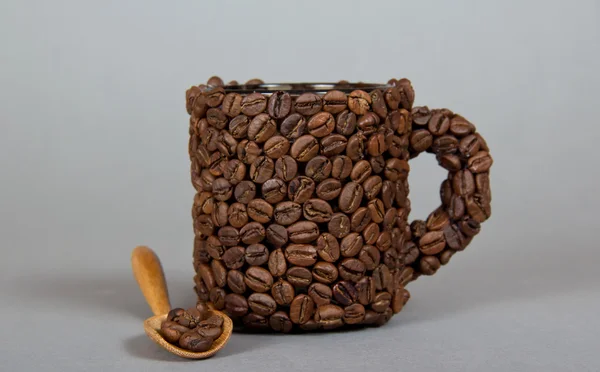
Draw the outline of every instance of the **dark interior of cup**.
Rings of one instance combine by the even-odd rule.
[[[292,95],[297,95],[308,92],[312,93],[323,94],[332,90],[338,90],[345,93],[349,93],[355,90],[371,91],[375,89],[380,89],[383,91],[391,85],[375,83],[270,83],[268,84],[242,85],[233,85],[225,86],[224,88],[226,92],[233,92],[241,94],[247,94],[255,92],[261,93],[267,95],[277,91],[285,91]]]

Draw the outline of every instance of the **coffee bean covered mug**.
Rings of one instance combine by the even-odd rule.
[[[391,79],[385,85],[347,82],[266,84],[257,78],[240,85],[236,80],[226,84],[218,77],[211,77],[206,84],[190,87],[186,93],[186,108],[189,115],[189,150],[192,184],[196,191],[192,211],[195,238],[193,256],[195,290],[199,300],[230,315],[237,329],[282,332],[325,331],[339,328],[381,326],[402,309],[410,297],[405,285],[422,275],[432,275],[456,253],[465,249],[491,214],[490,168],[493,162],[486,142],[466,118],[447,109],[431,109],[426,106],[413,107],[415,93],[408,79]],[[424,152],[432,153],[449,175],[440,186],[441,205],[424,220],[408,221],[410,206],[408,177],[410,169],[409,160]]]

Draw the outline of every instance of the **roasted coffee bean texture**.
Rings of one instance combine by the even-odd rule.
[[[189,149],[192,185],[197,191],[193,205],[195,287],[199,300],[212,302],[216,309],[225,311],[238,326],[280,332],[325,330],[353,326],[380,326],[401,310],[410,296],[404,286],[421,275],[432,275],[456,253],[465,249],[491,214],[490,169],[493,163],[487,144],[471,122],[450,110],[413,107],[414,91],[408,79],[391,79],[386,86],[363,90],[342,81],[336,90],[303,93],[279,91],[264,93],[231,89],[215,76],[206,84],[190,88],[186,94],[186,108],[191,117]],[[410,160],[423,152],[431,153],[449,174],[440,187],[441,205],[423,220],[408,221],[410,213],[409,186]],[[206,347],[195,335],[183,337],[188,326],[170,321],[166,335],[197,348]],[[246,84],[262,84],[259,79]]]
[[[166,341],[187,350],[194,352],[203,352],[210,349],[214,341],[220,337],[223,332],[223,320],[220,316],[213,313],[204,301],[198,301],[197,306],[188,309],[178,308],[174,308],[168,313],[166,318],[161,324],[160,332]]]

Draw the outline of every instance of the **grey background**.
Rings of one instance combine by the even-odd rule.
[[[598,112],[600,7],[597,1],[470,1],[304,1],[300,2],[102,1],[3,1],[0,5],[0,319],[0,371],[152,370],[381,370],[388,368],[405,371],[598,371],[600,295],[598,230]],[[155,249],[163,261],[174,305],[193,305],[191,204],[194,192],[189,180],[188,117],[184,107],[184,90],[214,75],[244,81],[257,76],[267,81],[358,81],[385,82],[392,77],[409,77],[416,90],[416,104],[450,108],[472,120],[487,140],[495,160],[492,170],[493,214],[473,243],[435,276],[410,284],[412,298],[403,311],[382,329],[317,336],[264,336],[234,335],[226,349],[210,360],[194,362],[180,360],[155,347],[143,334],[142,320],[151,314],[132,277],[129,259],[133,247],[144,243]],[[438,188],[445,174],[429,155],[411,161],[412,218],[423,218],[438,205]]]

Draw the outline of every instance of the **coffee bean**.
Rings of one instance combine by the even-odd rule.
[[[246,248],[245,257],[246,262],[250,265],[255,266],[259,266],[264,264],[268,261],[269,257],[269,252],[267,248],[262,244],[252,244]]]
[[[287,333],[292,330],[293,324],[290,319],[288,315],[283,311],[278,311],[271,315],[269,319],[269,324],[272,329],[278,332]]]
[[[382,172],[385,166],[385,159],[381,156],[377,156],[375,157],[371,157],[369,160],[372,170],[373,173],[378,174]]]
[[[428,130],[423,129],[419,129],[412,132],[410,136],[410,144],[414,151],[418,152],[422,152],[426,150],[431,146],[433,142],[433,138],[431,134]],[[413,120],[414,123],[414,117]]]
[[[318,307],[315,314],[315,321],[319,323],[321,327],[325,330],[329,330],[337,328],[343,326],[343,320],[344,310],[340,307],[336,305],[330,304],[326,304]]]
[[[271,292],[272,295],[277,304],[284,306],[290,305],[294,297],[294,289],[291,283],[281,279],[274,283]]]
[[[450,206],[452,195],[452,188],[451,184],[449,180],[444,180],[441,185],[440,188],[440,197],[442,201],[442,205],[446,207]]]
[[[400,276],[400,283],[403,287],[404,286],[410,282],[413,278],[415,273],[413,268],[411,267],[406,267],[401,271]]]
[[[203,119],[203,123],[206,123],[207,126],[200,134],[201,141],[208,151],[215,151],[216,149],[216,140],[218,136],[218,130],[212,127],[208,127],[208,121],[207,119]]]
[[[348,108],[357,115],[363,115],[369,111],[371,102],[371,98],[368,93],[361,90],[355,90],[348,95]]]
[[[450,219],[448,214],[443,207],[439,207],[429,215],[427,219],[426,226],[427,230],[441,230],[450,223]]]
[[[356,115],[352,112],[348,110],[344,110],[336,116],[336,131],[341,135],[348,136],[352,134],[356,128],[356,124],[357,120]]]
[[[307,162],[318,154],[319,150],[319,142],[314,136],[310,135],[303,135],[296,140],[292,145],[290,151],[290,155],[296,160],[302,162]]]
[[[237,201],[243,204],[247,204],[255,197],[256,193],[256,186],[253,182],[245,180],[246,181],[242,181],[235,187],[234,196]]]
[[[213,197],[220,201],[225,201],[229,199],[232,195],[233,191],[232,185],[226,179],[221,177],[216,179],[213,183]]]
[[[359,254],[359,259],[364,263],[367,270],[373,270],[379,265],[380,261],[380,252],[375,246],[371,245],[364,245]]]
[[[238,159],[242,161],[245,164],[249,165],[253,163],[262,152],[262,150],[255,141],[242,140],[237,147],[237,153]]]
[[[408,189],[408,183],[406,179],[404,180],[399,180],[394,184],[395,188],[394,196],[397,204],[400,207],[405,207],[407,203]]]
[[[447,211],[449,215],[452,220],[457,220],[461,218],[464,214],[465,212],[465,202],[463,198],[458,195],[453,194],[451,197],[450,201],[450,205],[447,207]]]
[[[273,276],[277,276],[279,277],[284,275],[287,269],[287,264],[282,249],[277,249],[272,251],[269,258],[268,264],[269,270]]]
[[[217,260],[212,260],[211,265],[212,272],[215,279],[216,284],[220,287],[224,287],[226,284],[226,280],[227,270],[221,261]]]
[[[365,207],[360,207],[353,213],[350,220],[351,230],[354,232],[360,232],[364,230],[367,225],[371,222],[371,215],[369,210]]]
[[[209,215],[199,215],[194,222],[194,231],[196,235],[209,236],[213,234],[214,228],[214,223]]]
[[[232,155],[236,153],[238,143],[236,139],[226,130],[222,130],[217,138],[217,148],[223,156],[227,157],[231,157]]]
[[[213,343],[213,339],[208,337],[204,337],[195,330],[191,330],[181,335],[178,344],[181,348],[194,352],[204,352],[210,349]]]
[[[261,242],[265,237],[265,230],[262,224],[255,222],[250,222],[240,229],[240,236],[243,243],[248,244],[253,244]]]
[[[441,112],[435,112],[432,116],[428,123],[428,128],[431,133],[435,136],[441,136],[445,134],[449,130],[450,126],[450,119]]]
[[[341,281],[336,284],[332,287],[333,298],[340,304],[344,306],[348,306],[357,301],[358,293],[353,284],[347,281]]]
[[[387,88],[384,94],[384,98],[386,103],[390,110],[397,110],[399,106],[401,98],[400,91],[395,87],[389,87],[391,88]]]
[[[345,110],[347,106],[347,99],[346,94],[341,91],[337,90],[333,90],[326,93],[323,97],[323,110],[329,113],[334,114],[338,113]]]
[[[243,316],[248,312],[248,304],[246,298],[239,294],[235,293],[230,293],[225,296],[225,311],[232,316],[238,317]]]
[[[202,91],[199,86],[192,86],[187,90],[186,91],[186,110],[191,116],[192,112],[192,109],[194,105],[194,103],[197,98],[202,96]]]
[[[486,142],[482,136],[481,137],[480,133],[474,133],[474,134],[478,139],[480,146],[480,150],[483,151],[489,152],[489,148]]]
[[[315,308],[314,302],[311,297],[305,294],[300,294],[295,297],[290,306],[290,310],[289,312],[291,321],[296,324],[301,324],[305,323],[312,318]]]
[[[236,185],[240,183],[244,179],[246,172],[246,166],[239,159],[233,159],[228,162],[226,167],[224,171],[224,178],[232,185]]]
[[[227,285],[229,289],[235,293],[239,294],[243,294],[246,290],[246,285],[244,281],[244,275],[240,271],[236,270],[229,270],[227,274]]]
[[[269,321],[267,317],[259,315],[255,313],[250,313],[242,318],[244,326],[251,328],[255,330],[263,330],[265,331],[269,329]]]
[[[491,210],[490,201],[482,194],[477,193],[472,196],[465,198],[465,203],[466,209],[469,215],[477,222],[482,223],[486,220],[491,216]]]
[[[281,157],[287,153],[290,147],[290,143],[289,140],[282,136],[277,135],[270,138],[265,142],[264,147],[264,151],[266,156],[273,159],[277,159]]]
[[[265,269],[261,267],[256,266],[252,266],[246,270],[245,277],[245,282],[248,287],[256,292],[265,292],[271,289],[271,287],[273,284],[273,278],[271,274]]]
[[[455,173],[452,179],[452,184],[454,192],[462,197],[466,197],[474,194],[475,190],[475,181],[472,173],[468,169],[464,169]]]
[[[395,196],[396,188],[395,183],[389,180],[387,180],[383,182],[381,194],[382,194],[382,200],[384,205],[386,209],[392,208],[392,206]],[[372,217],[375,222],[377,222],[374,217]]]
[[[427,231],[426,225],[425,221],[421,220],[415,220],[411,223],[410,228],[412,233],[412,237],[416,239],[418,239],[422,237]]]
[[[365,181],[370,175],[372,170],[371,166],[369,162],[365,160],[361,160],[356,163],[353,168],[350,175],[351,179],[357,183],[361,183]]]
[[[282,179],[284,181],[288,182],[292,180],[296,176],[297,172],[297,164],[295,160],[291,156],[287,155],[283,155],[282,157],[278,158],[275,164],[275,172],[278,178]]]
[[[372,221],[376,223],[380,223],[383,221],[384,217],[384,213],[385,207],[383,202],[379,199],[372,199],[374,200],[370,200],[367,206],[369,210],[371,218]],[[385,183],[384,181],[383,185],[385,188]],[[390,202],[390,208],[391,206],[391,200]]]
[[[177,323],[177,322],[166,320],[161,325],[161,334],[168,342],[173,343],[178,343],[182,335],[190,331],[190,329]]]
[[[352,232],[343,238],[340,245],[340,249],[342,256],[347,257],[352,257],[358,254],[362,248],[363,244],[364,244],[362,236],[356,232]]]
[[[304,216],[307,220],[312,221],[317,223],[321,223],[330,221],[333,214],[332,208],[326,201],[319,199],[310,199],[303,204],[303,212]]]
[[[345,151],[347,144],[347,138],[339,134],[331,134],[321,139],[321,153],[326,156],[329,157],[343,153]]]
[[[256,183],[262,184],[273,176],[274,168],[274,164],[273,160],[269,158],[264,156],[260,156],[253,162],[250,168],[249,175],[253,182]]]
[[[392,275],[388,267],[381,263],[378,267],[373,270],[372,277],[375,283],[376,289],[380,291],[388,287],[392,279]]]
[[[295,108],[296,112],[306,116],[313,115],[320,111],[322,107],[322,102],[321,97],[316,94],[312,93],[303,93],[296,99],[295,104]]]
[[[264,293],[252,293],[248,298],[248,304],[250,308],[257,314],[264,316],[268,316],[274,313],[277,308],[277,304],[273,298],[269,295]]]
[[[229,226],[224,227],[220,228],[218,234],[220,242],[225,246],[230,247],[236,246],[239,242],[240,238],[240,232],[236,228]]]
[[[396,223],[397,219],[398,212],[396,208],[391,208],[386,211],[386,212],[384,216],[383,227],[384,232],[388,232],[391,231]]]
[[[305,175],[311,178],[316,182],[319,182],[327,178],[331,173],[332,165],[329,159],[324,156],[317,156],[308,161],[305,168]]]
[[[225,95],[222,103],[222,111],[228,116],[233,118],[241,114],[241,110],[242,96],[237,93],[229,93]]]
[[[389,231],[383,231],[379,236],[375,244],[378,249],[382,252],[384,252],[391,248],[392,243],[391,240],[391,235]]]
[[[281,119],[287,116],[291,109],[292,101],[291,97],[287,92],[277,91],[271,95],[268,101],[268,112],[270,116],[276,119]]]
[[[470,158],[478,152],[480,148],[480,143],[478,139],[475,135],[468,135],[460,140],[458,147],[459,152],[463,158]]]
[[[473,219],[468,217],[464,217],[459,223],[459,227],[462,233],[468,237],[470,237],[474,236],[478,234],[480,230],[480,223]]]
[[[300,266],[311,266],[316,263],[317,259],[317,250],[314,246],[306,244],[291,244],[286,247],[284,252],[286,260],[293,265]]]
[[[451,258],[454,254],[456,251],[448,249],[444,251],[439,255],[440,264],[443,265],[444,265],[448,264]]]
[[[438,137],[434,140],[432,144],[431,149],[434,153],[439,154],[456,153],[458,146],[458,141],[455,136],[449,135],[443,135],[445,136]]]
[[[320,329],[321,327],[322,326],[313,319],[311,319],[306,322],[306,323],[299,325],[299,328],[305,331],[315,331]]]
[[[222,87],[224,84],[223,80],[219,77],[217,76],[213,76],[208,79],[207,84],[210,87]]]
[[[285,245],[288,241],[288,236],[286,228],[284,226],[277,224],[270,224],[266,231],[266,235],[267,241],[275,247],[281,247]]]
[[[343,155],[340,155],[333,158],[332,165],[332,171],[331,175],[334,179],[343,180],[349,176],[350,176],[351,172],[353,168],[352,160],[347,156]]]
[[[376,132],[378,126],[380,122],[380,118],[376,114],[372,112],[368,112],[358,118],[357,123],[358,128],[362,131],[364,135],[368,136]]]
[[[479,173],[475,175],[475,179],[476,189],[478,193],[482,195],[491,203],[492,197],[490,186],[489,173]]]
[[[345,213],[353,213],[360,205],[363,195],[363,188],[359,183],[355,182],[348,182],[344,187],[340,193],[338,205],[341,211]]]
[[[210,162],[210,166],[209,170],[213,175],[217,177],[222,175],[226,166],[228,161],[227,157],[220,152],[216,151],[218,152],[214,152],[211,156]]]
[[[345,280],[356,282],[362,278],[365,274],[366,268],[363,262],[357,259],[353,258],[345,258],[340,264],[338,269],[340,277]]]
[[[357,297],[358,302],[363,305],[368,305],[372,302],[374,298],[376,293],[376,289],[375,282],[371,277],[362,277],[357,283],[355,287],[357,291],[358,296]]]
[[[257,143],[264,143],[274,135],[277,129],[277,126],[275,120],[271,118],[267,114],[263,113],[253,118],[248,127],[247,135],[249,140],[254,141]]]
[[[227,124],[228,120],[227,116],[220,110],[216,108],[210,108],[207,112],[206,117],[208,124],[215,128],[219,130],[224,129]]]
[[[267,105],[267,101],[266,97],[259,93],[255,92],[246,96],[242,99],[241,106],[241,111],[246,115],[251,116],[255,116],[259,114],[265,110]]]
[[[227,222],[228,217],[227,213],[228,211],[228,207],[227,203],[221,202],[219,202],[213,210],[211,214],[212,221],[215,226],[221,227],[226,225],[228,221]]]
[[[375,89],[370,93],[372,105],[373,112],[375,112],[380,118],[385,119],[388,112],[385,99],[384,94],[381,90]]]
[[[419,241],[419,248],[423,254],[430,255],[434,255],[441,252],[445,248],[446,244],[444,237],[444,233],[441,231],[430,231],[421,237]]]
[[[383,133],[375,133],[369,138],[367,146],[368,153],[372,156],[378,156],[384,153],[387,149],[386,139]]]
[[[331,303],[332,293],[331,287],[321,283],[314,283],[309,286],[308,290],[308,294],[313,300],[316,306],[320,306]]]
[[[359,132],[351,136],[348,141],[346,149],[346,155],[353,161],[359,161],[365,157],[365,146],[366,138],[363,133]]]
[[[250,119],[245,115],[242,114],[235,117],[229,122],[229,131],[234,138],[241,139],[245,138],[247,134],[248,128],[250,123]]]
[[[309,200],[312,196],[315,189],[315,182],[311,178],[304,176],[300,176],[295,178],[289,183],[288,190],[288,198],[292,201],[298,203],[303,203]]]
[[[459,157],[453,154],[442,154],[437,157],[439,165],[450,171],[457,171],[461,169],[462,165],[461,161]]]
[[[425,275],[433,275],[439,269],[441,264],[436,256],[424,256],[420,258],[419,265],[420,272]]]
[[[274,219],[278,224],[283,225],[290,225],[295,222],[299,220],[302,215],[302,208],[300,204],[294,202],[288,201],[284,201],[276,205],[274,212]]]
[[[473,124],[460,115],[456,115],[451,119],[450,124],[450,132],[455,135],[459,137],[463,137],[468,135],[474,132],[475,128]]]
[[[410,170],[410,167],[407,161],[395,158],[387,160],[384,170],[384,174],[387,179],[392,181],[403,180],[407,178]]]
[[[295,266],[288,269],[286,273],[287,280],[296,288],[306,288],[311,284],[312,280],[312,275],[311,271],[304,267]]]
[[[328,224],[328,230],[334,237],[339,239],[347,236],[350,232],[350,219],[346,214],[342,213],[334,213],[332,217]]]
[[[211,257],[217,260],[221,259],[224,255],[225,251],[225,249],[218,237],[214,236],[209,236],[206,241],[205,248],[207,252],[210,256]]]
[[[295,243],[309,243],[317,239],[319,235],[319,229],[317,225],[313,222],[309,221],[302,221],[294,223],[287,228],[289,240]]]
[[[327,284],[333,283],[337,279],[338,275],[338,269],[332,263],[320,261],[315,264],[312,270],[312,273],[314,280]]]
[[[322,233],[317,240],[317,247],[316,245],[318,255],[324,260],[328,262],[335,262],[339,259],[340,255],[340,251],[339,244],[335,236],[330,233]]]
[[[220,310],[224,308],[225,304],[225,295],[226,295],[225,291],[221,288],[215,287],[216,288],[212,288],[209,292],[209,298],[211,303],[213,304],[214,308]],[[215,261],[213,262],[217,262],[219,261]]]
[[[365,314],[365,309],[363,305],[356,303],[346,307],[345,306],[343,319],[346,324],[360,324],[364,320]]]
[[[332,178],[328,178],[319,183],[316,187],[316,193],[319,198],[327,201],[332,200],[339,196],[341,189],[341,183],[339,180]]]
[[[262,199],[254,199],[248,203],[247,210],[248,216],[254,220],[261,223],[266,223],[270,221],[273,215],[273,207],[269,203]]]
[[[480,151],[468,159],[468,168],[471,172],[476,173],[483,173],[488,171],[491,167],[493,163],[493,159],[492,158],[487,151]]]
[[[238,246],[228,248],[222,256],[222,259],[225,265],[229,269],[238,269],[242,267],[244,263],[245,252],[245,248]]]
[[[281,123],[280,132],[283,136],[290,140],[294,140],[307,133],[307,122],[305,118],[301,115],[297,113],[294,113],[290,115]]]
[[[287,186],[284,181],[278,178],[273,178],[264,182],[262,186],[262,195],[265,201],[271,204],[277,203],[283,200],[287,194]]]
[[[379,313],[383,313],[384,312],[389,308],[391,304],[392,296],[387,292],[380,292],[375,295],[373,302],[370,307],[375,311]]]
[[[206,249],[206,241],[203,239],[195,236],[194,241],[193,264],[194,268],[195,267],[202,263],[206,263],[210,262],[210,256]]]
[[[201,279],[199,275],[195,275],[194,278],[194,289],[197,295],[199,300],[204,301],[209,301],[209,291],[206,286]]]
[[[319,112],[310,118],[307,125],[309,134],[318,137],[324,137],[332,133],[335,127],[335,120],[332,114],[325,112]]]

